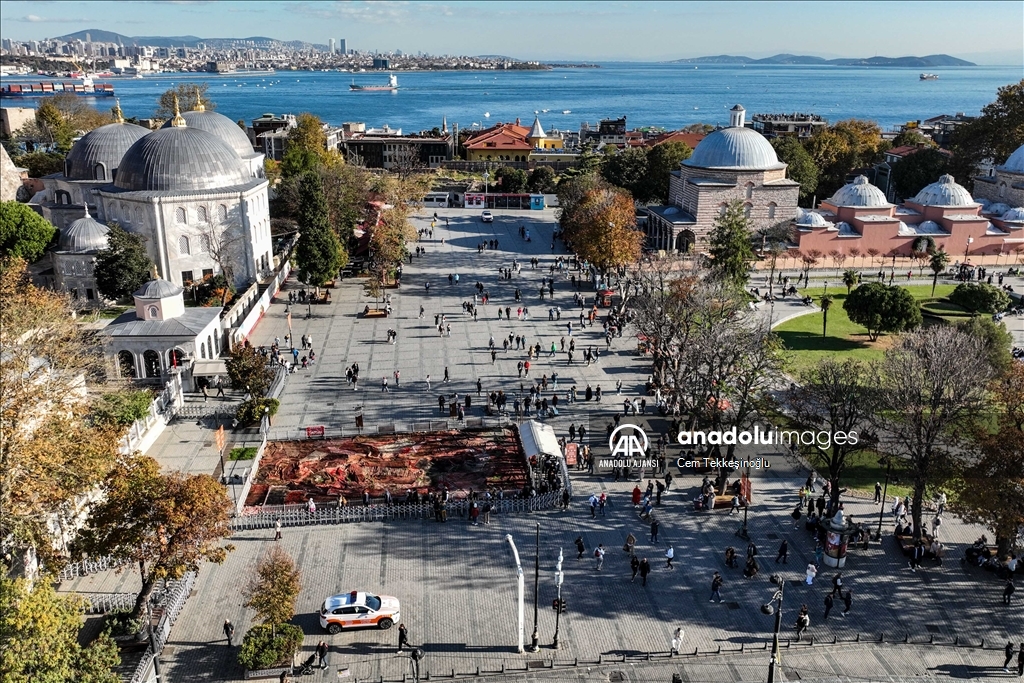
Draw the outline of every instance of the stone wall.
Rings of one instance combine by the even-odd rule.
[[[986,199],[992,202],[1001,202],[1013,207],[1024,206],[1024,175],[997,170],[994,177],[980,177],[975,179],[975,185],[973,195],[975,199]]]
[[[0,147],[0,201],[15,201],[17,197],[17,193],[22,184],[21,176],[8,154],[6,148]]]

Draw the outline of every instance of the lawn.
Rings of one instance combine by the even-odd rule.
[[[790,372],[798,376],[804,371],[813,367],[823,358],[839,354],[843,357],[866,361],[877,360],[892,341],[892,335],[883,335],[875,342],[870,341],[866,328],[852,322],[842,307],[847,295],[845,287],[831,286],[827,292],[835,298],[828,314],[827,336],[822,336],[823,314],[819,312],[804,315],[785,322],[776,327],[774,331],[780,336],[786,346]],[[946,302],[937,301],[953,292],[954,285],[938,285],[933,299],[929,285],[912,285],[905,288],[922,304],[928,306],[951,306]],[[811,295],[817,304],[825,289],[816,287],[801,291],[801,295]],[[952,317],[956,312],[943,308],[944,317]]]

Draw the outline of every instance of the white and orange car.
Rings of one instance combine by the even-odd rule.
[[[320,626],[334,635],[344,629],[374,626],[382,630],[387,630],[400,620],[400,603],[397,597],[385,596],[377,596],[363,591],[350,591],[352,592],[332,596],[325,600],[320,611]]]

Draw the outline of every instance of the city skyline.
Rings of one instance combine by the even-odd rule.
[[[613,5],[574,3],[486,3],[286,2],[246,3],[179,0],[147,3],[79,2],[5,2],[0,9],[3,37],[21,41],[52,38],[87,29],[102,29],[133,36],[198,36],[202,38],[240,38],[264,36],[284,41],[298,40],[327,45],[330,38],[347,37],[349,50],[442,54],[501,54],[524,60],[658,61],[723,54],[743,55],[758,58],[786,52],[830,58],[948,54],[983,65],[1024,63],[1024,4],[1004,2],[944,2],[942,13],[925,13],[917,3],[818,4],[810,14],[806,4],[789,2],[707,4],[626,2]],[[856,41],[837,42],[832,26],[839,26]],[[709,22],[727,25],[728,30],[691,30],[696,25],[707,27]],[[531,29],[524,31],[514,21],[515,16],[529,16]],[[900,28],[900,44],[892,44],[892,30]],[[566,30],[566,21],[578,30]]]

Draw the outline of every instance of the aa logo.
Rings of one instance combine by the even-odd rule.
[[[649,440],[644,430],[637,426],[629,424],[623,424],[614,429],[609,437],[609,446],[612,457],[635,458],[644,458],[649,445]]]

